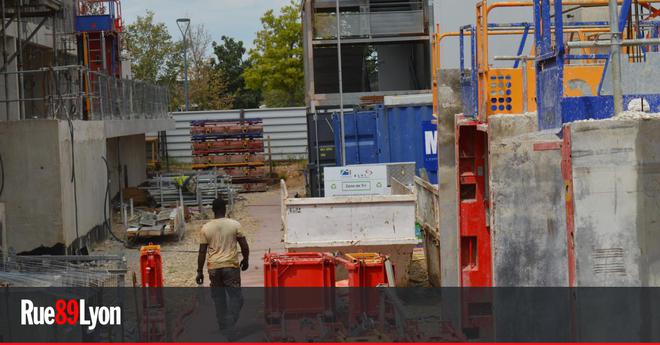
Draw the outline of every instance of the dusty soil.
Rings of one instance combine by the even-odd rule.
[[[412,260],[409,269],[409,287],[431,287],[428,279],[428,274],[426,264],[426,260],[424,256],[424,252],[422,248],[416,248],[413,254]]]
[[[284,179],[286,183],[289,190],[298,189],[302,192],[304,190],[305,182],[304,174],[305,166],[306,165],[305,161],[301,161],[283,165],[279,165],[274,167],[274,173],[279,180]]]

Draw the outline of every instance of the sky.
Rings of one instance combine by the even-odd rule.
[[[261,27],[260,18],[263,13],[270,9],[278,9],[288,4],[290,0],[122,0],[122,10],[125,23],[133,23],[138,16],[144,16],[149,9],[155,13],[155,20],[166,24],[172,36],[176,39],[180,38],[181,34],[176,24],[176,18],[186,17],[191,19],[192,24],[204,24],[214,41],[220,41],[221,36],[225,35],[243,41],[247,47],[251,47],[255,34]]]
[[[131,23],[139,16],[143,16],[149,9],[154,11],[156,21],[166,23],[173,38],[179,38],[181,35],[176,25],[176,19],[182,17],[189,17],[193,24],[203,23],[215,41],[219,41],[221,36],[226,35],[242,41],[248,49],[251,47],[255,34],[261,27],[260,16],[269,9],[278,9],[288,4],[291,0],[122,0],[122,6],[125,23]],[[435,19],[440,25],[441,31],[457,31],[459,26],[474,23],[475,4],[479,0],[434,0]],[[490,22],[498,22],[531,21],[531,7],[520,10],[501,9],[493,12]],[[458,68],[458,38],[447,38],[441,47],[441,58],[443,62],[443,68]],[[514,55],[517,42],[510,39],[498,38],[491,42],[491,55]]]

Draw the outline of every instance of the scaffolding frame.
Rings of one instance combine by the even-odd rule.
[[[61,12],[64,7],[62,0],[47,0],[31,1],[27,4],[25,0],[0,0],[0,16],[2,19],[2,26],[0,34],[2,41],[0,45],[2,52],[2,66],[0,70],[3,74],[5,99],[9,99],[9,75],[6,73],[10,65],[16,60],[16,71],[22,71],[24,64],[23,54],[24,47],[28,45],[50,18],[52,24],[53,64],[56,65],[58,56],[57,47],[57,38],[58,34],[56,28],[57,15]],[[6,42],[7,30],[14,22],[16,25],[16,51],[10,56],[8,55]],[[33,27],[25,38],[22,37],[24,24],[26,19],[39,19],[38,23]],[[18,74],[18,97],[23,98],[25,93],[24,86],[25,81],[23,75]],[[25,109],[19,101],[18,106],[19,119],[25,119]],[[9,119],[10,107],[10,103],[5,103],[6,118]]]

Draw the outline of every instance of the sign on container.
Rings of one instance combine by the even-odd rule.
[[[387,179],[387,168],[383,165],[368,165],[366,166],[355,165],[346,167],[324,167],[324,185],[326,197],[347,196],[372,195],[389,195]]]

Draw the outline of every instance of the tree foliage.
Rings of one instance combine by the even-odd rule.
[[[126,32],[126,42],[130,55],[133,77],[137,79],[154,83],[158,83],[170,77],[172,72],[171,68],[175,68],[178,64],[176,57],[180,54],[177,54],[180,48],[172,39],[165,24],[154,22],[154,12],[148,11],[144,17],[138,16],[136,21],[128,25]]]
[[[139,16],[135,22],[128,25],[126,39],[127,45],[130,55],[133,78],[166,86],[170,93],[170,107],[174,110],[182,109],[185,102],[184,91],[184,56],[185,46],[182,39],[176,41],[171,37],[165,24],[154,22],[154,12],[148,11],[144,17]],[[207,53],[211,40],[210,35],[203,25],[195,25],[190,28],[189,35],[188,55],[189,73],[189,89],[191,106],[196,110],[203,110],[226,109],[231,107],[233,102],[233,95],[227,94],[227,81],[222,72],[214,67],[213,61],[207,57]]]
[[[249,57],[250,64],[243,74],[248,88],[261,91],[266,105],[270,107],[299,106],[304,104],[303,39],[300,12],[296,4],[293,0],[289,5],[282,7],[278,16],[271,10],[267,11],[261,18],[262,27],[254,41],[254,48],[250,50]]]
[[[245,81],[243,74],[246,68],[249,67],[249,62],[244,59],[246,50],[242,42],[226,36],[222,36],[220,43],[213,42],[213,48],[215,57],[214,64],[217,69],[224,75],[227,81],[227,96],[233,97],[232,108],[237,109],[257,108],[260,105],[261,97],[260,91],[246,88]]]

